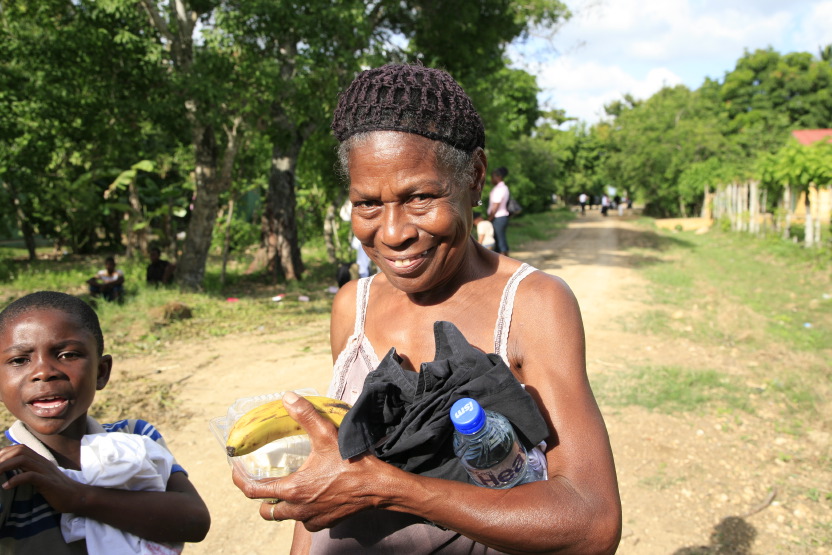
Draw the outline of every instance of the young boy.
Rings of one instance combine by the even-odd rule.
[[[22,297],[0,312],[0,399],[18,421],[5,433],[14,445],[0,449],[0,553],[88,553],[84,540],[66,543],[61,531],[61,515],[67,512],[151,542],[164,543],[199,542],[206,536],[210,523],[208,509],[181,467],[172,461],[165,491],[133,491],[88,485],[68,478],[64,472],[81,470],[82,439],[87,434],[108,434],[94,437],[120,436],[135,439],[146,436],[154,441],[146,443],[166,445],[153,426],[141,420],[125,420],[102,426],[86,415],[96,393],[107,385],[112,366],[112,356],[103,354],[103,337],[97,315],[87,303],[75,297],[61,293],[43,291]],[[90,538],[88,526],[86,544],[95,543],[97,538]]]
[[[115,301],[120,302],[123,298],[125,277],[123,271],[116,268],[116,263],[114,257],[110,256],[105,259],[105,268],[97,272],[97,275],[87,281],[89,288],[90,295],[95,297],[100,294],[108,301]]]

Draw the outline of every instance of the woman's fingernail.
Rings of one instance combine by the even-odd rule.
[[[295,393],[291,391],[284,393],[283,399],[284,403],[285,404],[292,405],[298,401],[299,397],[296,393]]]

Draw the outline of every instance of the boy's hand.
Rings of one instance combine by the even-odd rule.
[[[69,478],[62,473],[55,464],[41,456],[25,445],[14,445],[0,450],[0,475],[7,473],[11,476],[1,487],[5,489],[10,489],[23,484],[29,484],[35,487],[53,509],[61,513],[75,512],[73,509],[77,502],[83,498],[81,490],[83,485]]]

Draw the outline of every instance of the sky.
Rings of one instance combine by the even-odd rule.
[[[539,101],[544,109],[564,109],[568,115],[593,124],[604,118],[603,106],[627,93],[644,100],[663,87],[683,84],[692,89],[699,88],[706,78],[722,81],[745,52],[771,47],[779,53],[809,52],[817,56],[821,47],[832,43],[832,0],[564,0],[574,16],[553,33],[536,32],[523,44],[514,44],[508,51],[515,67],[520,67],[535,75],[541,90]]]

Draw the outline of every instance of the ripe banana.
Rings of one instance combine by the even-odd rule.
[[[232,457],[248,454],[271,442],[282,438],[306,433],[301,426],[291,418],[283,404],[282,398],[255,407],[240,417],[230,431],[226,443],[227,454]],[[338,427],[351,406],[341,400],[320,396],[308,396],[304,398],[311,402],[317,411]]]

